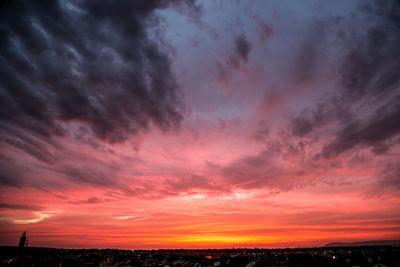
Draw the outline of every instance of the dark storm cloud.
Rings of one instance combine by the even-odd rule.
[[[317,128],[333,121],[338,121],[340,127],[336,134],[336,138],[324,147],[322,153],[326,157],[332,157],[354,148],[365,147],[371,147],[374,154],[384,154],[390,149],[384,144],[400,134],[400,26],[400,3],[396,1],[385,1],[362,7],[358,12],[369,21],[363,32],[352,33],[348,32],[341,37],[347,51],[339,68],[341,90],[339,90],[334,98],[326,101],[321,110],[321,104],[312,112],[305,112],[292,120],[291,127],[293,134],[299,136],[309,135]],[[368,112],[361,114],[357,110],[364,109],[368,106]]]
[[[313,125],[311,121],[306,118],[301,117],[297,117],[292,120],[292,124],[293,132],[294,135],[303,136],[311,132],[313,128]]]
[[[31,145],[27,142],[25,142],[15,138],[10,137],[12,138],[5,137],[4,139],[0,139],[2,141],[18,149],[23,151],[33,157],[46,163],[51,164],[54,162],[54,158],[42,147],[43,148],[35,148],[35,146]]]
[[[104,202],[108,201],[106,199],[102,199],[95,197],[91,197],[83,200],[73,201],[69,201],[69,203],[76,204],[95,204]]]
[[[107,173],[98,169],[94,169],[89,167],[83,168],[76,168],[69,166],[58,171],[64,175],[66,179],[74,183],[81,184],[88,184],[94,186],[107,187],[111,188],[117,186],[117,180],[112,178],[113,172]]]
[[[41,208],[42,207],[32,205],[28,205],[22,204],[24,205],[18,204],[4,203],[0,203],[0,210],[8,209],[13,210],[40,210]]]
[[[390,1],[380,2],[376,1],[376,6],[367,6],[363,9],[371,20],[376,22],[368,28],[363,36],[357,36],[352,45],[342,65],[342,83],[347,90],[344,92],[346,97],[357,97],[366,95],[375,96],[381,96],[390,92],[398,89],[400,78],[399,74],[400,60],[400,30],[399,26],[400,22],[400,3],[397,1]]]
[[[234,40],[234,44],[233,51],[230,52],[226,60],[221,62],[215,58],[215,68],[217,75],[218,80],[220,81],[229,79],[234,71],[241,68],[241,64],[245,64],[248,62],[248,58],[251,50],[252,44],[249,42],[244,34],[239,34]]]
[[[139,196],[143,197],[147,194],[154,190],[154,184],[131,177],[127,178],[119,173],[122,171],[120,166],[116,163],[103,162],[99,161],[82,165],[76,164],[53,168],[52,171],[69,183],[63,183],[63,188],[73,187],[76,186],[84,188],[91,188],[106,189],[112,191],[117,195],[134,196]],[[49,188],[57,188],[58,185],[45,185]]]
[[[61,175],[65,179],[73,184],[83,187],[88,186],[91,188],[106,188],[127,195],[136,195],[143,194],[143,192],[139,192],[138,188],[132,189],[121,179],[116,174],[119,168],[111,166],[105,167],[104,165],[101,169],[100,167],[94,168],[90,166],[65,166],[54,170]]]
[[[244,34],[241,34],[235,38],[235,51],[238,56],[245,62],[247,63],[249,54],[252,46],[250,42],[249,42]]]
[[[151,122],[164,131],[177,128],[182,120],[182,107],[176,81],[171,71],[171,63],[169,57],[157,43],[148,37],[148,26],[158,22],[152,11],[169,6],[169,1],[93,1],[73,2],[61,1],[9,1],[0,7],[0,119],[6,124],[24,129],[41,136],[47,137],[64,135],[65,131],[58,125],[56,121],[77,121],[87,124],[97,138],[111,143],[124,141],[131,134],[135,134],[148,128]],[[184,8],[192,9],[191,1],[183,1],[178,4]],[[29,153],[33,153],[31,149],[21,144],[19,146]]]
[[[3,144],[7,145],[9,149],[17,149],[35,158],[48,164],[53,164],[56,159],[53,153],[49,152],[49,148],[54,148],[58,150],[64,149],[58,142],[51,138],[32,132],[28,132],[19,128],[11,126],[11,125],[4,122],[2,124],[0,121],[0,140]]]
[[[366,5],[362,7],[362,10],[374,24],[370,26],[362,37],[356,36],[356,40],[350,43],[354,43],[349,52],[342,66],[342,80],[343,84],[347,89],[345,97],[353,96],[356,97],[368,94],[372,96],[381,96],[388,93],[393,90],[398,90],[400,78],[399,74],[400,60],[400,3],[397,1],[375,1],[373,5]]]
[[[331,116],[328,112],[326,107],[320,102],[314,110],[304,110],[300,115],[296,117],[291,120],[291,130],[293,135],[302,137],[307,135],[313,131],[317,127],[321,126],[325,124],[327,119]]]
[[[374,152],[378,154],[388,151],[383,143],[400,134],[400,17],[400,2],[396,1],[377,2],[375,6],[363,7],[368,15],[376,22],[366,30],[365,37],[356,39],[355,46],[351,47],[343,63],[341,71],[344,90],[337,101],[345,104],[349,102],[358,103],[367,102],[375,112],[364,120],[352,119],[343,124],[343,128],[337,133],[337,138],[323,149],[323,155],[330,157],[359,146],[365,146],[372,147]]]
[[[366,122],[356,122],[350,123],[337,134],[337,138],[323,149],[323,155],[327,157],[331,157],[358,146],[367,146],[376,147],[378,154],[383,142],[399,134],[400,134],[400,97],[398,97],[396,105],[389,105],[390,108],[380,110]]]
[[[349,97],[353,99],[367,95],[374,97],[378,97],[387,94],[399,84],[399,74],[398,70],[400,66],[399,60],[400,56],[400,52],[396,47],[399,43],[399,39],[394,37],[390,40],[385,41],[386,33],[380,30],[381,35],[380,40],[382,43],[375,44],[374,38],[367,39],[364,47],[357,47],[349,52],[342,66],[342,83],[347,90],[344,93],[343,97]],[[370,35],[370,30],[367,35]],[[373,29],[375,31],[379,30]]]

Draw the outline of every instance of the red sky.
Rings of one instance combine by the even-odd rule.
[[[0,7],[0,35],[5,37],[0,44],[0,120],[0,245],[17,245],[22,232],[27,231],[30,246],[77,248],[202,248],[319,246],[332,242],[400,239],[400,79],[398,73],[400,58],[400,7],[390,0],[379,6],[373,1],[336,1],[323,4],[318,1],[295,3],[291,1],[234,1],[228,5],[225,1],[170,2],[148,1],[82,3],[60,0],[40,3],[14,2]]]

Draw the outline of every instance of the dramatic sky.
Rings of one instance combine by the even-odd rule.
[[[66,0],[20,1],[7,0],[0,3],[0,245],[17,245],[22,231],[26,230],[32,246],[66,247],[171,248],[272,247],[316,246],[335,241],[344,242],[371,240],[400,239],[400,1],[242,0],[204,0],[70,1]]]

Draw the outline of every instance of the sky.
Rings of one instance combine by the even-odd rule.
[[[262,247],[266,248],[320,246],[330,242],[345,242],[400,239],[400,76],[400,1],[245,0],[70,1],[66,0],[10,1],[0,3],[0,245],[17,245],[23,231],[27,232],[30,246],[74,248],[122,248],[126,249]]]

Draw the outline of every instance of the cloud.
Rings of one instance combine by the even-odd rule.
[[[297,117],[297,118],[292,119],[292,130],[294,135],[303,136],[311,132],[313,128],[313,125],[311,121],[306,118],[301,117]]]
[[[343,106],[349,105],[351,110],[356,105],[368,105],[373,112],[368,112],[361,118],[353,118],[344,123],[342,128],[337,132],[336,139],[323,148],[324,156],[336,155],[359,146],[372,147],[377,155],[389,151],[385,147],[385,142],[396,136],[400,135],[399,119],[400,113],[400,76],[398,75],[400,67],[400,28],[398,27],[400,19],[400,4],[395,1],[387,1],[383,9],[380,5],[364,7],[364,12],[373,17],[375,23],[367,28],[364,36],[356,36],[342,64],[341,73],[341,80],[343,87],[341,94],[335,101]]]
[[[362,26],[358,25],[359,31],[353,33],[351,29],[343,29],[340,38],[341,57],[337,58],[338,67],[335,90],[318,100],[312,108],[308,107],[302,110],[300,114],[291,118],[289,132],[294,140],[318,140],[319,148],[308,146],[308,151],[317,152],[313,160],[309,159],[308,163],[312,164],[314,170],[308,171],[308,175],[316,172],[318,168],[324,168],[326,172],[321,172],[322,176],[343,177],[350,169],[354,171],[355,175],[364,177],[370,183],[361,189],[366,197],[378,197],[394,195],[398,195],[398,160],[393,152],[399,147],[400,127],[400,79],[398,74],[400,58],[400,6],[398,2],[388,1],[382,6],[376,2],[357,10],[362,18],[368,20]],[[349,185],[349,187],[358,187],[357,182]],[[334,164],[339,160],[343,163],[337,166]],[[337,27],[345,27],[345,21]],[[368,169],[371,163],[369,175],[364,169]]]
[[[318,104],[314,110],[306,110],[291,120],[291,132],[296,136],[312,136],[316,134],[315,130],[326,125],[337,124],[334,138],[322,148],[322,154],[329,158],[358,147],[371,147],[376,154],[385,154],[388,150],[384,143],[400,134],[399,122],[400,108],[400,76],[398,75],[400,67],[400,31],[399,27],[400,5],[394,1],[387,1],[382,9],[380,4],[364,6],[357,11],[368,17],[369,21],[363,26],[365,30],[358,33],[349,31],[341,37],[345,50],[344,57],[339,62],[339,88],[331,98],[327,98]]]
[[[108,189],[115,190],[121,193],[131,195],[135,195],[138,193],[136,189],[131,189],[131,187],[125,182],[123,178],[118,175],[119,166],[107,166],[103,164],[100,168],[100,163],[96,163],[96,169],[91,166],[84,166],[77,164],[72,165],[68,165],[54,169],[55,173],[56,172],[67,181],[84,188],[86,187],[93,188]],[[131,181],[131,185],[134,185],[135,181]],[[63,185],[66,186],[67,184]]]
[[[241,34],[235,38],[235,51],[238,56],[246,63],[247,63],[250,51],[252,46],[250,42],[249,42],[244,34]]]
[[[9,138],[5,137],[2,141],[16,148],[21,150],[34,157],[51,165],[54,161],[50,154],[42,147],[41,148],[43,149],[38,149],[26,142],[18,140],[18,139],[10,137]]]
[[[323,155],[326,157],[336,156],[343,152],[350,150],[358,146],[374,147],[378,153],[388,151],[386,150],[382,151],[382,146],[384,142],[391,139],[391,138],[400,134],[400,97],[396,100],[397,104],[389,105],[388,108],[381,109],[373,116],[365,122],[360,122],[356,121],[348,124],[340,131],[338,132],[335,140],[323,148]]]
[[[75,204],[93,204],[102,203],[108,201],[107,199],[102,199],[95,197],[91,197],[83,200],[74,201],[70,201],[70,203]]]
[[[199,175],[193,174],[181,179],[167,179],[166,182],[167,187],[166,190],[172,193],[173,192],[177,193],[186,192],[190,192],[194,190],[198,190],[217,191],[223,190],[223,188],[219,186],[211,180],[205,177]]]
[[[390,161],[390,160],[382,163],[382,168],[377,174],[378,179],[372,184],[372,186],[367,193],[367,197],[375,198],[384,197],[398,196],[400,192],[400,163],[395,161]]]
[[[235,161],[228,165],[221,168],[221,172],[223,176],[227,178],[231,184],[235,184],[244,185],[244,187],[255,187],[259,186],[260,182],[267,180],[274,176],[276,173],[272,171],[273,167],[271,162],[267,160],[268,157],[266,151],[255,155],[247,156],[241,158]]]
[[[9,210],[40,210],[41,208],[42,207],[32,205],[20,204],[4,203],[0,203],[0,210],[8,209]]]
[[[170,1],[118,1],[71,2],[59,0],[33,3],[29,1],[7,2],[0,9],[1,28],[0,33],[0,74],[2,78],[0,84],[0,120],[10,126],[15,126],[45,137],[66,135],[58,122],[77,121],[88,125],[97,138],[110,143],[123,142],[130,136],[146,130],[153,124],[164,131],[178,129],[182,118],[183,106],[175,77],[172,73],[170,58],[160,45],[149,37],[149,27],[156,22],[154,10],[169,7]],[[177,5],[190,9],[191,4],[186,1]]]
[[[314,109],[305,109],[297,116],[292,119],[290,124],[292,135],[297,136],[304,137],[311,133],[314,129],[322,126],[326,124],[327,120],[331,120],[333,116],[336,116],[336,112],[337,113],[341,114],[337,108],[334,113],[330,110],[331,106],[324,105],[323,103],[318,103]]]
[[[223,81],[227,82],[232,78],[232,74],[235,70],[239,70],[241,68],[241,64],[247,64],[249,57],[251,51],[252,45],[247,39],[243,33],[235,37],[233,51],[229,52],[226,58],[222,60],[214,59],[215,72],[217,73],[217,78],[218,82],[223,82]],[[226,87],[229,87],[226,83]]]
[[[23,171],[15,165],[15,164],[12,159],[2,155],[0,155],[0,187],[5,186],[13,187],[17,187],[18,188],[23,186],[27,184],[24,180],[25,176]]]
[[[373,24],[368,26],[365,33],[349,37],[344,40],[348,45],[349,50],[345,59],[341,67],[342,83],[345,88],[344,97],[350,97],[355,98],[367,95],[371,97],[380,97],[398,89],[400,79],[398,75],[400,52],[399,44],[400,44],[399,30],[400,18],[400,4],[396,1],[388,1],[383,4],[376,2],[371,5],[367,5],[363,6],[362,12],[366,13]]]
[[[282,158],[285,158],[290,151],[296,149],[280,143],[273,147],[267,147],[266,149],[254,154],[240,157],[224,165],[215,164],[210,162],[208,164],[209,172],[222,179],[224,186],[224,190],[227,192],[232,191],[235,189],[244,189],[267,188],[277,192],[290,190],[296,187],[302,186],[303,182],[301,176],[300,169],[296,170],[285,167]]]
[[[3,3],[0,9],[0,76],[5,78],[0,79],[0,145],[8,156],[0,158],[0,186],[15,187],[34,187],[41,190],[56,190],[67,187],[66,181],[82,186],[109,187],[127,193],[132,193],[121,180],[110,177],[114,170],[106,169],[103,165],[99,168],[84,167],[80,169],[70,161],[79,161],[84,153],[97,167],[96,155],[88,155],[89,149],[80,154],[70,145],[74,140],[90,147],[103,155],[121,156],[110,149],[110,144],[120,143],[147,131],[154,126],[164,132],[178,130],[183,119],[184,106],[181,100],[181,92],[175,76],[172,72],[170,55],[159,39],[151,37],[151,31],[159,22],[155,11],[172,6],[193,16],[199,12],[199,7],[193,1],[120,1],[116,3],[112,1],[79,2],[56,0],[37,3],[25,1]],[[59,174],[61,179],[54,179],[54,173]]]
[[[270,39],[274,34],[275,33],[273,27],[263,22],[259,16],[257,15],[258,16],[253,16],[253,18],[256,22],[259,27],[259,34],[261,42],[262,43],[264,43]]]

